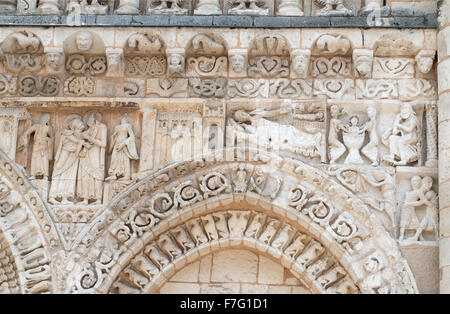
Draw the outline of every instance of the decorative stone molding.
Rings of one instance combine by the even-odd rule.
[[[275,254],[267,245],[272,241],[274,232],[281,226],[275,223],[273,231],[255,228],[250,224],[248,228],[238,226],[240,219],[248,219],[246,212],[229,212],[237,221],[226,220],[220,209],[238,200],[245,200],[246,208],[272,208],[274,214],[286,216],[288,224],[292,219],[299,221],[303,232],[312,236],[326,232],[330,237],[321,237],[323,247],[340,256],[342,277],[348,270],[362,267],[363,260],[354,257],[367,252],[376,252],[383,255],[383,267],[393,267],[404,274],[382,288],[389,292],[417,292],[414,281],[394,242],[386,242],[386,233],[376,220],[372,219],[364,204],[350,193],[310,167],[293,160],[279,159],[275,166],[278,173],[264,171],[269,165],[262,161],[245,162],[237,181],[232,177],[232,171],[240,162],[233,162],[226,168],[217,164],[212,169],[209,163],[200,161],[178,163],[154,173],[115,197],[104,213],[92,222],[88,232],[80,237],[78,248],[81,252],[98,252],[106,255],[104,259],[87,264],[74,273],[75,279],[68,291],[83,293],[108,291],[112,285],[114,291],[138,291],[140,287],[131,283],[136,277],[126,277],[129,272],[125,269],[135,256],[143,262],[147,260],[146,268],[153,272],[143,272],[145,289],[149,289],[148,283],[160,284],[164,278],[158,274],[167,267],[178,267],[178,258],[189,253],[195,247],[208,252],[220,243],[220,239],[229,237],[232,244],[234,236],[241,243],[252,243],[251,238],[259,234],[256,246]],[[301,273],[317,256],[307,251],[296,260],[282,259]],[[178,244],[169,238],[155,238],[173,225],[170,221],[176,218],[187,225],[173,230],[183,230],[184,236],[179,233],[173,234]],[[205,214],[221,217],[216,222],[216,231],[206,224],[201,228],[198,220],[194,220],[195,224],[187,223],[191,217],[192,211],[203,220],[209,221]],[[350,271],[350,279],[364,292],[370,292],[363,283],[371,277],[355,276]],[[319,290],[332,286],[330,281],[322,280],[313,287]],[[277,160],[266,153],[252,154],[259,160]],[[279,250],[288,243],[274,239],[273,245]],[[97,233],[99,222],[111,233],[102,232]],[[113,284],[121,272],[127,279]],[[85,241],[86,237],[106,240]],[[198,174],[193,177],[190,173],[194,168]],[[174,191],[173,198],[164,191]],[[242,194],[230,193],[237,188]],[[342,262],[349,257],[354,263]],[[297,255],[298,250],[293,250],[292,257]],[[164,203],[156,202],[159,198],[164,199]],[[371,225],[374,229],[366,228],[369,221]],[[147,255],[139,258],[140,251]],[[294,177],[303,179],[296,183]],[[208,241],[216,239],[216,232],[218,243]],[[119,260],[121,267],[114,266]],[[267,228],[272,225],[269,218]],[[331,217],[338,217],[332,223]]]

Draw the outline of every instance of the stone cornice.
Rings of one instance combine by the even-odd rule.
[[[98,27],[129,26],[134,27],[138,26],[149,27],[203,27],[226,28],[389,28],[400,29],[404,28],[425,29],[429,28],[433,29],[438,27],[437,16],[435,13],[422,16],[389,16],[381,17],[375,22],[366,16],[334,17],[319,17],[315,16],[293,17],[262,16],[258,17],[246,16],[178,16],[126,15],[82,15],[80,18],[80,26],[94,26]],[[0,16],[0,26],[73,26],[66,16],[47,15],[19,16],[9,15],[7,16]]]

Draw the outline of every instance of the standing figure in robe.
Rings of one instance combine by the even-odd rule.
[[[120,124],[116,126],[111,140],[110,153],[112,153],[111,164],[108,172],[110,176],[105,180],[115,180],[119,178],[122,180],[131,180],[131,160],[135,160],[139,159],[136,147],[136,138],[129,120],[128,116],[124,115],[120,120]]]
[[[50,116],[48,113],[44,113],[40,118],[40,122],[31,126],[22,136],[18,148],[19,151],[27,147],[29,143],[29,139],[34,133],[34,141],[31,156],[30,179],[41,177],[45,180],[48,180],[49,174],[49,163],[53,158],[53,142],[54,138],[53,134],[53,130],[50,124]]]
[[[58,204],[57,199],[61,199],[61,204],[71,204],[75,199],[75,193],[77,174],[80,156],[80,153],[83,147],[91,148],[91,145],[83,139],[83,135],[82,133],[85,127],[84,122],[79,118],[75,118],[70,121],[67,129],[62,132],[59,148],[55,157],[55,162],[53,170],[51,186],[49,194],[49,202],[53,204]]]
[[[102,200],[103,190],[103,184],[105,172],[105,150],[107,142],[107,126],[99,121],[95,113],[91,113],[87,118],[87,124],[89,129],[83,132],[83,139],[93,146],[83,148],[80,155],[79,167],[77,183],[77,197],[82,200],[83,204],[87,205],[90,200],[95,200],[94,204],[100,204]]]

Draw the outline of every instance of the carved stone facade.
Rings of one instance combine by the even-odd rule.
[[[9,27],[0,29],[0,196],[0,293],[131,293],[210,292],[233,293],[257,292],[320,293],[429,293],[438,291],[438,253],[446,243],[442,209],[442,174],[448,166],[441,164],[443,149],[437,138],[447,120],[439,96],[446,91],[446,80],[438,76],[447,64],[435,52],[446,47],[434,29],[387,30],[348,28],[274,28],[270,29],[230,28],[71,27]],[[295,16],[348,17],[387,9],[383,1],[184,1],[121,1],[114,3],[69,1],[84,14],[212,15],[249,16]],[[40,1],[35,9],[42,14],[62,14],[70,9],[55,1]],[[12,3],[0,1],[0,12],[14,12]],[[240,264],[248,266],[248,271],[239,271]],[[266,272],[279,274],[269,278]]]

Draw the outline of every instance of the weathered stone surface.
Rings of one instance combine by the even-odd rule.
[[[40,13],[59,11],[56,16],[29,15],[20,2],[16,12],[23,14],[22,25],[2,27],[0,36],[0,198],[0,292],[15,293],[367,293],[427,293],[448,290],[448,267],[450,152],[446,134],[450,131],[449,104],[447,15],[442,12],[440,35],[432,27],[436,5],[425,1],[415,2],[408,12],[404,1],[389,1],[379,15],[358,15],[363,4],[368,11],[383,5],[378,1],[304,1],[300,2],[268,1],[253,4],[246,0],[224,3],[215,1],[185,2],[176,1],[139,3],[133,0],[119,1],[115,8],[96,3],[82,3],[78,20],[46,0],[38,3]],[[11,9],[0,26],[20,19]],[[296,8],[294,18],[284,8],[290,5]]]

